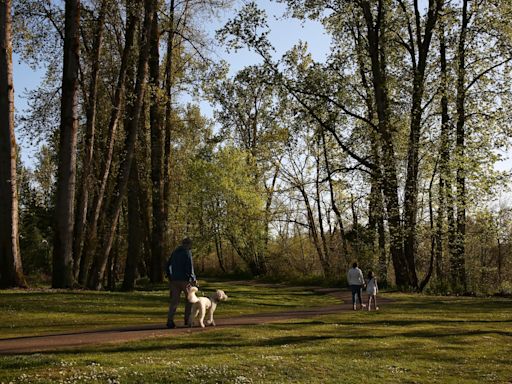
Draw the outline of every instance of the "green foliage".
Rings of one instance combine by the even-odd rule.
[[[33,171],[20,166],[18,167],[20,196],[20,246],[24,270],[26,274],[38,273],[51,274],[51,262],[53,231],[52,222],[54,205],[56,161],[49,147],[42,146],[36,157],[37,162]]]
[[[263,220],[264,204],[262,194],[254,185],[251,156],[248,152],[231,147],[223,147],[206,159],[197,159],[192,165],[191,172],[194,176],[194,181],[189,198],[194,202],[191,212],[201,224],[201,236],[203,240],[221,237],[227,239],[245,262],[249,265],[253,262],[254,252],[260,252],[263,246],[264,236],[261,224]]]
[[[356,258],[365,269],[389,268],[389,246],[410,229],[403,226],[407,203],[401,198],[410,169],[412,106],[419,47],[427,17],[426,3],[409,1],[368,1],[278,0],[287,6],[289,17],[322,23],[333,50],[324,62],[315,62],[302,41],[281,57],[276,57],[269,37],[268,14],[254,2],[247,3],[216,35],[229,50],[251,49],[264,60],[260,65],[249,65],[231,76],[225,62],[214,66],[204,52],[210,43],[202,31],[199,16],[211,16],[227,3],[223,0],[159,2],[161,52],[169,36],[174,36],[168,53],[161,58],[161,82],[147,91],[144,116],[136,151],[140,213],[143,228],[141,274],[151,267],[152,198],[149,105],[157,99],[163,112],[169,105],[166,143],[170,143],[168,182],[169,224],[166,228],[167,252],[185,236],[194,237],[194,255],[199,273],[265,275],[270,279],[317,280],[326,275],[341,281],[346,265]],[[417,201],[412,208],[417,223],[413,243],[412,272],[427,276],[436,228],[430,222],[441,216],[439,266],[428,289],[438,292],[449,288],[450,257],[454,252],[448,220],[448,208],[438,207],[441,171],[447,185],[445,201],[453,217],[464,210],[466,231],[464,259],[468,292],[507,292],[510,275],[511,232],[503,211],[486,213],[496,195],[505,188],[510,176],[493,168],[510,143],[512,21],[510,0],[469,2],[470,20],[465,41],[466,67],[458,68],[462,2],[443,2],[444,10],[438,18],[426,63],[418,138]],[[25,62],[47,69],[42,85],[28,95],[30,108],[19,119],[27,138],[50,141],[49,148],[41,147],[36,170],[22,174],[20,212],[22,255],[26,273],[50,272],[51,217],[53,210],[55,166],[59,99],[64,3],[33,0],[14,1],[15,49]],[[81,180],[84,156],[78,156],[78,179],[90,185],[90,202],[96,199],[109,138],[108,128],[124,42],[127,3],[107,2],[106,27],[101,56],[92,180]],[[82,3],[81,24],[81,88],[79,94],[80,124],[82,129],[92,64],[92,48],[100,1]],[[115,136],[114,155],[106,188],[105,208],[117,193],[116,183],[125,135],[122,116]],[[123,210],[112,257],[120,271],[125,259],[127,218]],[[184,105],[182,96],[201,95],[216,107],[213,120],[206,119],[197,105]],[[130,57],[124,110],[133,100],[134,70],[140,47],[137,41]],[[444,74],[448,85],[447,110],[450,119],[447,136],[441,136],[441,87]],[[377,25],[378,48],[372,43],[365,18],[366,9],[375,20],[381,6],[383,22]],[[379,125],[377,88],[384,90],[389,102],[385,130]],[[393,184],[397,207],[382,209],[383,192]],[[440,73],[441,30],[447,45],[447,73]],[[456,149],[456,122],[464,117],[464,147]],[[383,79],[374,79],[371,53],[378,53]],[[457,99],[460,89],[464,89],[464,115],[460,115]],[[100,230],[111,227],[104,210],[100,214]],[[457,174],[464,176],[465,192],[457,194]],[[450,155],[445,168],[439,160],[444,144]],[[84,155],[85,133],[81,128],[78,148]],[[380,245],[376,214],[384,219]],[[394,176],[381,181],[379,175],[392,168]],[[396,212],[396,231],[391,233],[390,217]],[[169,74],[163,69],[168,58],[173,60]],[[383,157],[390,147],[392,153],[384,164]],[[457,81],[465,75],[459,91]]]
[[[322,23],[331,40],[332,52],[324,63],[313,63],[304,44],[299,44],[281,58],[273,56],[265,13],[254,2],[246,5],[218,34],[228,48],[253,50],[263,58],[267,82],[278,87],[292,102],[287,105],[294,126],[292,139],[295,151],[281,173],[286,175],[283,189],[311,184],[316,169],[304,159],[304,168],[296,167],[305,156],[304,146],[313,145],[313,135],[303,134],[310,130],[325,130],[344,154],[338,157],[330,147],[328,157],[338,160],[335,169],[346,170],[341,177],[351,180],[348,190],[369,202],[368,182],[375,179],[377,170],[387,175],[381,186],[387,201],[387,227],[386,242],[393,249],[396,243],[403,244],[401,237],[411,231],[412,246],[406,248],[407,260],[400,260],[403,250],[395,248],[393,261],[396,276],[402,267],[411,270],[407,275],[428,275],[433,236],[439,236],[438,266],[442,266],[434,286],[446,287],[443,274],[466,268],[468,274],[457,289],[464,290],[469,283],[477,290],[493,283],[474,284],[484,274],[497,285],[496,274],[497,257],[493,257],[496,238],[487,243],[480,252],[489,256],[479,256],[468,229],[477,215],[476,210],[488,206],[498,191],[506,185],[509,176],[494,169],[500,153],[510,142],[510,50],[511,44],[509,23],[496,21],[510,19],[510,5],[503,1],[468,2],[468,26],[462,24],[463,3],[429,2],[430,12],[417,2],[344,2],[283,0],[291,17],[302,20],[311,19]],[[443,176],[450,199],[449,208],[437,207],[441,137],[441,98],[440,85],[445,75],[448,88],[446,102],[448,118],[448,171]],[[375,265],[375,233],[369,233],[360,244],[350,241],[354,254]],[[311,241],[314,232],[322,232],[321,223],[332,228],[332,220],[319,218],[319,222],[308,221]],[[354,217],[348,235],[353,239],[364,232],[365,217],[358,223]],[[446,71],[441,74],[440,57],[441,32],[446,45],[448,58]],[[322,193],[316,198],[325,208],[315,208],[312,214],[329,217],[330,207]],[[456,240],[446,240],[453,235],[446,226],[448,213],[457,221]],[[428,229],[430,219],[433,223],[436,215],[443,215],[439,235]],[[430,47],[425,53],[425,71],[420,80],[417,76],[421,50]],[[418,176],[405,192],[406,200],[400,201],[406,182],[415,171]],[[424,35],[428,22],[434,20],[432,41]],[[417,130],[412,124],[418,111],[412,104],[421,106]],[[438,18],[431,19],[435,7],[444,7]],[[313,188],[303,188],[308,196],[314,196]],[[500,246],[508,248],[510,241],[508,237]],[[419,101],[415,99],[418,89],[422,95]],[[465,65],[458,64],[465,54]],[[288,193],[284,200],[296,197]],[[386,111],[379,114],[379,106]],[[415,136],[418,144],[411,144]],[[430,215],[426,213],[431,202]],[[408,200],[409,192],[415,197]]]

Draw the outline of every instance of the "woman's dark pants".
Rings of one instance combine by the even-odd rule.
[[[356,303],[356,295],[358,296],[360,304],[362,305],[362,285],[350,285],[351,290],[352,294],[352,304],[355,305]]]

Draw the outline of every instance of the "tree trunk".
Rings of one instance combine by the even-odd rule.
[[[443,226],[445,212],[447,215],[447,190],[451,189],[450,174],[450,136],[451,124],[449,116],[448,103],[448,81],[446,51],[446,43],[444,25],[444,20],[440,24],[440,56],[441,78],[441,122],[439,168],[438,205],[438,210],[436,220],[436,236],[435,259],[437,280],[442,284],[444,282],[443,251],[443,243],[444,231]]]
[[[503,278],[503,264],[504,260],[502,248],[502,244],[498,233],[497,242],[497,263],[498,285],[502,284]],[[498,286],[498,290],[500,287]]]
[[[100,175],[99,184],[99,189],[91,209],[92,215],[89,221],[86,233],[86,238],[83,255],[80,260],[80,266],[78,278],[78,283],[84,286],[87,282],[90,264],[97,247],[97,233],[99,218],[104,206],[105,194],[108,183],[114,151],[116,134],[122,109],[121,106],[125,91],[127,74],[129,63],[130,55],[133,45],[138,22],[139,20],[136,8],[137,0],[129,9],[129,13],[126,30],[125,45],[123,50],[115,93],[109,123],[106,152],[104,156],[105,158]]]
[[[270,238],[270,226],[272,215],[272,205],[274,198],[276,185],[280,171],[282,161],[282,157],[280,157],[279,161],[276,162],[271,184],[268,186],[265,181],[264,185],[266,193],[265,213],[264,228],[264,252],[266,253],[268,250],[268,245]]]
[[[430,249],[430,260],[428,269],[426,274],[423,280],[418,284],[418,289],[421,293],[429,282],[432,276],[434,268],[434,264],[436,249],[436,234],[434,228],[434,220],[433,199],[432,195],[433,185],[435,177],[437,170],[437,162],[429,184],[428,194],[429,198],[428,205],[429,203],[429,211],[430,233],[431,244]]]
[[[17,179],[16,169],[17,153],[14,130],[14,91],[12,71],[12,38],[11,29],[12,21],[10,0],[2,0],[0,4],[0,202],[0,288],[19,287],[27,287],[24,279],[19,244],[19,225]]]
[[[340,210],[336,201],[332,179],[330,162],[328,156],[325,133],[325,129],[321,128],[321,135],[323,151],[324,160],[327,174],[327,178],[329,189],[331,203],[337,222],[340,233],[342,255],[340,255],[340,265],[346,264],[343,267],[348,267],[350,261],[348,259],[348,246],[346,238],[344,226]]]
[[[385,198],[390,238],[390,248],[395,274],[396,285],[404,287],[410,284],[408,264],[405,258],[403,245],[404,239],[403,229],[401,221],[397,172],[394,140],[390,117],[390,111],[386,70],[386,56],[384,48],[383,31],[386,20],[386,11],[384,1],[379,3],[375,22],[369,1],[360,1],[367,29],[368,53],[370,57],[372,78],[378,122],[377,128],[379,132],[382,156],[383,178],[386,182],[382,185]]]
[[[382,195],[382,190],[380,172],[378,172],[372,176],[370,198],[369,221],[370,230],[375,231],[377,235],[378,263],[378,270],[379,284],[383,287],[387,286],[387,282],[388,278],[387,273],[387,258],[385,234],[384,215],[384,205]],[[375,162],[377,164],[381,163],[374,152]]]
[[[468,8],[468,0],[463,0],[462,11],[462,22],[457,53],[458,65],[456,107],[457,111],[456,134],[456,147],[455,151],[457,158],[456,185],[457,189],[456,196],[457,204],[455,249],[452,255],[451,263],[452,283],[454,288],[459,288],[466,289],[465,266],[465,244],[466,222],[466,193],[465,158],[465,111],[466,87],[465,83],[466,71],[465,57],[467,28],[469,23]]]
[[[169,226],[168,221],[170,212],[171,174],[170,176],[171,154],[171,144],[173,124],[172,117],[173,108],[172,104],[173,98],[174,74],[174,55],[175,25],[175,0],[170,0],[169,13],[169,28],[167,40],[165,71],[165,95],[166,99],[165,110],[165,126],[164,133],[163,178],[163,219],[161,223],[161,230],[164,235],[164,248],[170,249],[169,238]]]
[[[128,188],[128,251],[125,266],[124,278],[122,286],[122,291],[129,291],[134,290],[137,267],[140,261],[142,241],[140,228],[141,228],[138,182],[137,180],[138,176],[136,173],[138,172],[136,163],[132,163],[132,168],[130,174],[130,178]]]
[[[224,273],[226,273],[226,269],[224,265],[224,257],[222,243],[222,239],[220,235],[215,231],[214,237],[216,249],[216,253],[219,264],[219,266]]]
[[[123,200],[126,194],[131,166],[135,153],[135,149],[146,88],[148,67],[149,45],[153,15],[156,8],[156,0],[144,0],[145,8],[144,24],[141,37],[139,57],[137,69],[137,78],[134,92],[135,96],[135,101],[129,113],[130,117],[129,124],[126,128],[127,134],[123,153],[124,157],[121,163],[117,186],[117,193],[112,204],[112,209],[107,210],[110,212],[109,219],[110,227],[107,234],[102,248],[94,261],[88,281],[88,287],[91,289],[100,290],[107,262],[115,235]]]
[[[370,143],[374,167],[371,177],[370,207],[369,218],[369,225],[372,230],[376,229],[378,240],[378,249],[379,279],[381,287],[387,287],[388,283],[388,271],[387,273],[388,261],[386,247],[385,216],[385,206],[383,196],[383,187],[382,164],[381,157],[379,151],[379,136],[373,129],[370,133]],[[364,59],[362,53],[362,47],[364,47],[360,30],[356,27],[352,29],[353,37],[359,47],[357,56],[358,68],[362,83],[366,93],[365,101],[367,110],[368,120],[375,121],[375,108],[370,85],[365,69]]]
[[[54,225],[54,237],[52,283],[53,288],[71,288],[74,282],[73,273],[73,253],[74,204],[75,198],[76,168],[77,134],[78,124],[77,103],[80,39],[79,33],[80,13],[80,0],[67,0],[65,4],[65,26],[62,89],[60,135],[56,198]]]
[[[118,225],[116,239],[114,243],[113,252],[109,256],[108,265],[107,288],[110,291],[115,291],[118,277],[118,272],[117,274],[119,257],[121,239],[119,226]]]
[[[83,166],[80,190],[78,194],[76,217],[74,232],[73,257],[74,257],[74,277],[78,279],[82,250],[82,246],[89,202],[89,195],[91,187],[92,179],[93,160],[97,109],[97,99],[100,62],[100,56],[102,45],[107,3],[108,5],[108,0],[102,0],[98,17],[93,46],[91,73],[88,101],[86,109],[86,122],[85,145],[83,156]]]
[[[165,237],[165,228],[164,221],[166,221],[164,207],[164,162],[163,155],[164,135],[162,123],[159,92],[160,90],[159,33],[159,26],[158,13],[153,14],[153,20],[151,32],[151,48],[149,60],[149,65],[150,77],[149,82],[152,92],[150,111],[151,161],[152,201],[152,220],[151,243],[151,267],[150,280],[154,283],[158,283],[163,281],[162,274],[164,259]]]
[[[323,262],[324,272],[327,278],[334,278],[333,270],[331,264],[329,248],[325,234],[324,225],[324,218],[322,213],[322,209],[320,187],[320,156],[319,152],[320,148],[318,148],[320,143],[317,143],[317,147],[315,155],[316,167],[316,174],[315,183],[317,212],[320,236],[322,242],[323,258]]]
[[[297,186],[297,188],[300,192],[304,200],[305,205],[306,209],[310,233],[321,265],[324,276],[328,276],[329,272],[329,267],[325,261],[325,260],[319,238],[313,213],[309,199],[309,197],[305,190],[303,186]]]
[[[411,51],[411,59],[413,67],[413,82],[410,130],[408,148],[407,175],[406,179],[404,203],[404,225],[406,234],[404,251],[409,275],[409,285],[412,287],[418,287],[418,280],[416,272],[415,264],[417,241],[417,234],[416,229],[418,209],[418,186],[419,164],[419,149],[423,111],[422,105],[424,92],[425,80],[425,73],[430,46],[431,41],[439,12],[440,5],[445,0],[437,0],[434,9],[434,1],[430,0],[424,31],[424,33],[417,29],[416,39],[414,39],[411,32],[410,41],[410,47],[417,47]],[[421,17],[418,8],[418,2],[414,2],[415,6],[416,28],[420,28],[421,22]],[[409,30],[413,30],[412,29],[409,23]],[[418,57],[414,54],[418,51]]]

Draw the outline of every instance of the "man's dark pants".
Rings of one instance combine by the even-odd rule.
[[[185,295],[185,308],[184,321],[186,326],[188,324],[191,311],[192,305],[187,298],[187,288],[191,283],[187,281],[172,281],[172,279],[169,283],[170,291],[170,303],[168,313],[167,324],[173,322],[175,313],[177,308],[179,304],[180,298],[182,291]]]

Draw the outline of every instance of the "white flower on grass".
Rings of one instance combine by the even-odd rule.
[[[397,366],[392,365],[387,367],[390,372],[394,374],[402,374],[408,371],[408,369]]]
[[[283,358],[282,356],[268,355],[262,355],[261,358],[264,359],[274,361],[279,361],[283,360]]]
[[[234,384],[249,384],[253,383],[253,380],[250,378],[245,377],[240,375],[241,376],[237,376],[234,381]]]

